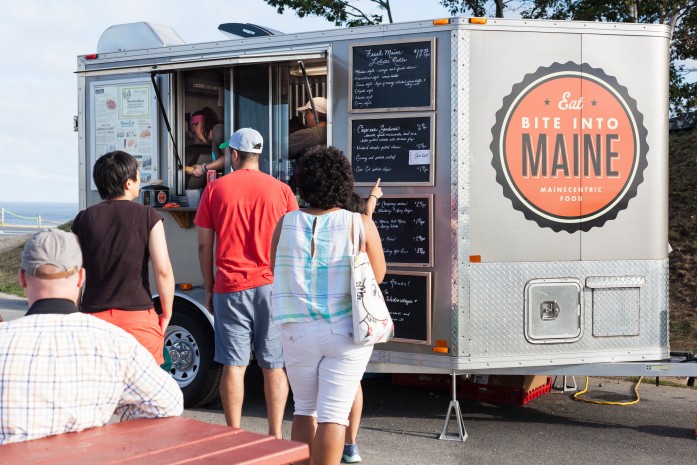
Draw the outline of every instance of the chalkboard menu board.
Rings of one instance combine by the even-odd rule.
[[[427,272],[410,272],[388,271],[380,286],[381,290],[395,327],[395,333],[392,341],[399,342],[407,342],[431,344],[431,274]]]
[[[381,178],[381,185],[433,185],[434,173],[434,114],[393,117],[380,117],[350,118],[349,143],[351,154],[351,162],[356,185],[373,185],[377,179]]]
[[[394,42],[380,42],[362,43],[351,46],[349,62],[351,75],[350,86],[350,111],[357,112],[395,110],[435,110],[434,102],[435,64],[435,38],[409,40]]]
[[[433,266],[433,228],[432,195],[402,195],[400,196],[385,196],[380,199],[372,216],[374,222],[380,234],[386,261],[391,266]]]

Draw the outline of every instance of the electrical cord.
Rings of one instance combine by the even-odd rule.
[[[643,379],[643,376],[641,376],[634,386],[634,391],[636,399],[629,401],[624,402],[610,401],[603,401],[588,399],[586,399],[579,397],[588,391],[588,386],[589,378],[590,377],[586,376],[585,381],[585,386],[583,390],[575,393],[572,398],[577,401],[582,402],[605,405],[609,405],[626,406],[635,404],[640,401],[640,397],[638,392],[638,388],[640,384]]]

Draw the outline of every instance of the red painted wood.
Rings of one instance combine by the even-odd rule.
[[[309,458],[309,450],[306,444],[283,440],[222,425],[215,425],[182,417],[144,419],[112,424],[75,433],[67,433],[31,441],[0,446],[0,456],[3,462],[19,465],[77,465],[84,463],[99,465],[113,464],[144,465],[196,464],[219,465],[281,465]]]

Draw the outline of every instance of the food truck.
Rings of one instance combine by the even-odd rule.
[[[669,359],[668,310],[668,106],[669,28],[663,25],[469,18],[449,18],[406,23],[284,34],[251,25],[222,24],[220,41],[186,44],[172,28],[146,23],[111,26],[102,36],[95,53],[77,58],[80,207],[101,201],[91,180],[91,168],[99,155],[121,148],[139,159],[144,187],[140,200],[161,210],[177,284],[173,318],[165,339],[173,361],[172,374],[183,389],[187,406],[203,405],[217,395],[220,366],[213,362],[212,316],[206,311],[198,261],[195,196],[184,196],[204,187],[207,179],[189,175],[185,167],[211,162],[211,144],[199,144],[187,129],[192,113],[209,106],[224,123],[226,137],[240,127],[254,127],[265,139],[260,169],[286,182],[289,177],[288,143],[293,119],[311,95],[328,99],[327,143],[340,148],[351,161],[357,191],[366,196],[378,177],[385,194],[372,217],[380,232],[389,269],[381,288],[396,326],[393,340],[375,347],[368,371],[393,373],[638,374],[684,375]]]

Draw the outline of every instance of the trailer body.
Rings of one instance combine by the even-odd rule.
[[[159,179],[169,188],[170,199],[181,199],[186,188],[203,187],[184,173],[183,166],[207,159],[209,148],[191,141],[186,122],[191,112],[204,105],[214,106],[224,120],[227,136],[239,127],[255,126],[266,138],[261,169],[286,181],[289,121],[311,93],[328,97],[328,144],[339,147],[351,159],[358,191],[365,195],[378,176],[385,194],[374,217],[383,238],[389,271],[382,288],[397,325],[395,340],[375,347],[369,371],[409,373],[536,372],[588,367],[604,363],[666,360],[669,356],[668,325],[668,27],[653,25],[493,19],[477,23],[461,17],[440,22],[428,21],[184,44],[172,30],[136,49],[122,50],[106,41],[96,56],[78,56],[78,117],[81,209],[100,201],[89,177],[97,156],[118,148],[139,152],[144,181]],[[178,290],[168,342],[175,364],[174,375],[186,391],[189,406],[211,399],[217,367],[212,361],[212,320],[203,307],[193,208],[162,209],[177,283],[193,283],[193,291]],[[308,73],[307,84],[298,69],[300,60]],[[102,108],[109,99],[117,103],[113,109]],[[149,25],[123,25],[126,31]]]

